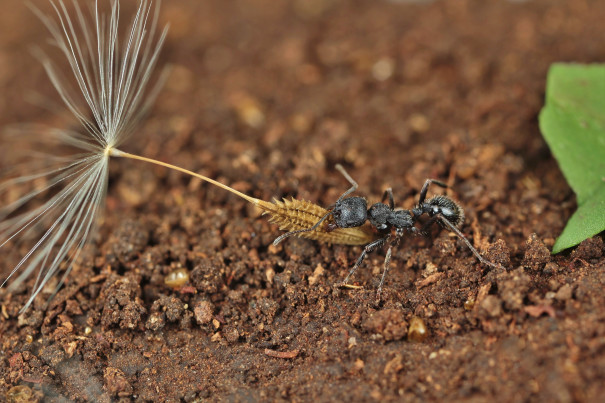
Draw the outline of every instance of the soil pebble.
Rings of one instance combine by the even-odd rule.
[[[375,335],[379,335],[386,341],[400,340],[407,335],[408,325],[405,319],[402,311],[395,309],[384,309],[379,311],[371,313],[367,319],[362,323],[362,327],[365,331]]]

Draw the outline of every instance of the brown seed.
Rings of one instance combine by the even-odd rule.
[[[428,336],[428,330],[424,322],[421,318],[415,316],[410,320],[410,324],[408,332],[408,340],[415,342],[423,342]]]
[[[305,200],[297,200],[293,198],[289,200],[285,199],[281,201],[274,199],[273,203],[266,202],[257,199],[255,204],[263,210],[264,214],[270,214],[269,222],[279,225],[280,230],[289,231],[293,231],[310,228],[318,222],[328,211],[322,207]],[[326,232],[323,226],[319,226],[316,230],[297,234],[297,236],[328,243],[336,244],[355,245],[364,245],[369,243],[376,239],[376,235],[368,225],[351,228],[338,228],[330,232]],[[330,221],[326,219],[326,224]]]
[[[171,272],[166,276],[165,275],[164,281],[166,285],[172,288],[179,288],[186,284],[189,280],[189,274],[188,270],[184,268],[180,268]]]

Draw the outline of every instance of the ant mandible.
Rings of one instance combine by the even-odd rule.
[[[449,187],[444,183],[434,179],[427,179],[421,189],[418,204],[411,210],[395,210],[392,188],[386,190],[380,203],[375,203],[368,209],[366,199],[358,196],[346,197],[358,189],[358,184],[339,163],[336,168],[350,183],[351,187],[338,198],[335,204],[329,207],[328,212],[316,223],[312,227],[286,233],[276,238],[272,244],[276,245],[286,238],[299,233],[312,231],[319,227],[328,217],[333,216],[333,222],[327,224],[326,231],[331,231],[338,228],[349,228],[363,226],[367,220],[375,228],[381,237],[365,246],[361,254],[341,285],[347,286],[348,281],[362,263],[367,254],[384,245],[389,245],[385,258],[383,272],[377,292],[379,298],[389,266],[393,247],[397,245],[403,235],[407,232],[414,234],[427,234],[427,230],[436,222],[449,229],[457,235],[466,245],[482,264],[496,268],[500,267],[483,258],[459,229],[464,221],[464,212],[461,206],[448,196],[439,195],[426,199],[429,186],[434,184],[444,188]],[[430,218],[419,230],[415,225],[419,218],[426,213]],[[388,204],[384,203],[388,197]],[[395,236],[391,234],[395,229]]]

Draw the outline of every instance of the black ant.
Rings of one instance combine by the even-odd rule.
[[[346,197],[358,188],[358,184],[339,163],[335,167],[349,182],[352,186],[338,198],[335,204],[328,208],[329,212],[310,228],[289,232],[277,237],[272,244],[276,245],[286,238],[299,233],[312,231],[319,227],[328,217],[332,216],[334,220],[325,227],[327,232],[340,228],[349,228],[362,226],[367,220],[375,228],[382,237],[366,245],[361,254],[341,285],[347,286],[348,281],[362,263],[367,254],[380,247],[389,244],[385,259],[382,277],[377,292],[379,298],[389,266],[393,247],[399,243],[400,239],[406,232],[426,235],[429,228],[437,222],[453,231],[467,246],[482,264],[496,268],[500,267],[484,259],[458,228],[464,223],[464,212],[461,206],[448,196],[442,195],[433,196],[427,200],[426,195],[430,185],[434,184],[444,188],[449,187],[444,183],[434,179],[427,179],[421,189],[418,204],[411,210],[395,210],[392,188],[386,190],[380,203],[375,203],[368,209],[366,199],[358,196]],[[431,218],[419,229],[414,225],[425,213]],[[388,204],[383,203],[388,197]],[[394,239],[392,233],[393,228],[395,232]]]

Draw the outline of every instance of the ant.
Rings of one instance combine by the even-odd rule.
[[[449,187],[444,183],[434,179],[427,179],[421,189],[418,204],[411,210],[395,209],[392,188],[386,190],[380,203],[376,203],[368,208],[366,199],[358,196],[346,197],[358,189],[358,184],[339,163],[335,167],[347,180],[352,186],[341,195],[324,216],[310,228],[288,232],[276,238],[272,244],[276,245],[286,238],[296,234],[313,231],[321,225],[328,217],[332,216],[334,221],[327,224],[325,230],[329,232],[339,228],[349,228],[363,226],[367,220],[377,231],[381,237],[365,246],[362,252],[346,277],[340,285],[346,286],[350,278],[360,266],[368,253],[387,244],[389,245],[385,259],[382,277],[377,292],[379,298],[386,275],[388,271],[393,247],[397,245],[402,237],[406,232],[418,235],[426,235],[430,227],[437,222],[455,233],[466,245],[482,264],[496,268],[500,267],[483,258],[459,229],[464,221],[464,211],[458,203],[446,195],[439,195],[426,199],[429,186],[433,184],[445,188]],[[430,218],[419,230],[415,225],[419,218],[426,213]],[[388,204],[384,203],[388,197]],[[391,234],[395,229],[395,236]]]

